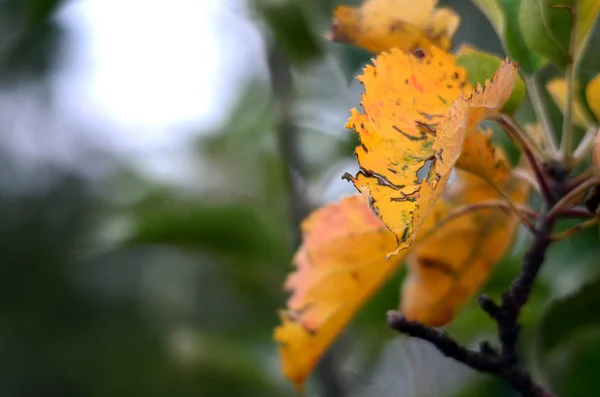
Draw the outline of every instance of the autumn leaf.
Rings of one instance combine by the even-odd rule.
[[[461,155],[457,161],[456,167],[500,186],[504,185],[510,177],[511,171],[506,159],[504,152],[492,143],[492,130],[482,131],[478,130],[473,132],[467,136],[463,144]]]
[[[566,97],[567,89],[566,80],[560,77],[550,80],[545,86],[559,109],[564,113],[566,108]],[[589,121],[586,120],[586,114],[583,105],[579,99],[575,97],[573,104],[573,123],[581,128],[585,129]]]
[[[586,88],[586,99],[591,111],[592,111],[597,120],[600,120],[600,74],[598,74],[589,82]]]
[[[460,153],[465,138],[485,117],[503,107],[512,91],[519,67],[511,62],[503,62],[491,81],[472,92],[466,78],[464,69],[456,65],[452,56],[434,47],[428,51],[420,51],[415,55],[395,50],[380,54],[374,61],[374,66],[367,66],[359,79],[365,85],[361,103],[364,110],[362,114],[353,108],[347,127],[352,128],[359,134],[361,143],[355,150],[361,170],[355,177],[345,175],[363,195],[375,213],[396,236],[398,244],[393,255],[410,246],[414,240],[416,233],[440,196]]]
[[[397,48],[403,51],[409,51],[418,48],[428,48],[433,45],[448,51],[452,45],[452,38],[457,29],[460,22],[459,16],[448,8],[436,8],[437,0],[421,0],[417,2],[409,0],[366,0],[360,7],[338,6],[334,11],[333,23],[326,37],[332,40],[353,45],[375,53]]]
[[[303,243],[293,260],[297,270],[287,278],[285,289],[292,291],[287,310],[280,313],[282,324],[275,331],[275,339],[278,343],[284,373],[300,390],[306,378],[325,350],[346,326],[356,312],[399,266],[402,258],[385,259],[386,253],[395,247],[395,237],[372,212],[362,197],[358,195],[344,199],[339,203],[326,206],[312,213],[302,224]]]
[[[498,263],[511,247],[519,221],[519,216],[498,208],[473,211],[455,218],[435,229],[432,235],[416,245],[406,258],[409,273],[402,286],[401,312],[409,319],[433,326],[442,326],[454,319],[458,311],[467,301],[473,297],[489,276],[494,265]],[[462,206],[492,200],[503,200],[498,192],[482,179],[462,171],[457,171],[457,182],[447,190],[442,200],[438,202],[445,205],[444,213]],[[514,179],[503,188],[514,203],[525,204],[530,186],[521,180]]]

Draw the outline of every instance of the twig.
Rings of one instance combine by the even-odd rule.
[[[520,219],[527,219],[523,217],[526,216],[537,219],[539,215],[536,211],[526,206],[514,204],[514,208],[502,200],[489,200],[481,202],[463,205],[455,209],[436,223],[436,227],[428,231],[422,235],[417,234],[417,239],[412,246],[413,251],[422,241],[424,241],[434,233],[439,230],[440,227],[455,219],[470,213],[483,210],[498,209],[502,210],[507,214],[513,211],[515,207],[518,213],[519,211]],[[529,220],[524,224],[529,230],[533,232],[533,230],[529,229],[529,226],[533,226]]]
[[[528,93],[535,112],[538,123],[540,123],[541,131],[541,136],[543,140],[545,148],[549,151],[552,157],[556,157],[558,153],[557,145],[555,141],[553,129],[543,101],[538,83],[536,78],[533,74],[532,76],[524,76],[524,80],[527,86]]]
[[[551,397],[551,395],[540,387],[524,369],[518,366],[507,366],[501,359],[496,350],[487,343],[483,343],[479,351],[473,351],[461,345],[444,332],[407,319],[400,313],[396,311],[388,311],[387,320],[390,327],[409,336],[421,339],[432,344],[443,354],[480,372],[498,376],[505,380],[516,390],[528,397]]]
[[[526,156],[535,176],[542,194],[547,199],[554,200],[553,193],[549,186],[547,178],[542,169],[542,167],[535,155],[534,155],[530,146],[524,137],[525,133],[511,117],[505,114],[501,114],[494,117],[493,118],[503,129],[515,143],[520,146]]]
[[[278,121],[277,128],[279,147],[286,173],[286,182],[289,193],[289,199],[290,215],[293,222],[293,232],[294,246],[299,246],[302,237],[300,227],[302,220],[307,216],[310,209],[307,199],[301,186],[305,178],[305,171],[299,150],[298,131],[292,113],[294,105],[294,91],[291,68],[287,60],[276,48],[271,47],[268,56],[268,60],[273,98],[277,107]],[[345,391],[337,370],[335,352],[331,350],[322,357],[315,371],[323,392],[327,396],[345,396]]]
[[[470,350],[461,345],[445,333],[419,323],[408,320],[399,313],[393,311],[388,313],[388,323],[393,329],[424,340],[432,344],[443,354],[481,372],[492,374],[503,379],[525,397],[548,397],[552,395],[536,383],[520,363],[517,351],[517,344],[520,331],[518,320],[522,308],[529,298],[533,284],[540,269],[544,262],[546,251],[552,240],[552,234],[559,209],[551,216],[549,209],[556,201],[546,197],[542,210],[538,217],[532,244],[524,257],[520,272],[502,296],[500,305],[495,303],[485,295],[479,296],[479,303],[483,310],[496,321],[500,345],[500,350],[495,349],[487,342],[481,343],[479,351]],[[554,178],[549,185],[552,189],[551,197],[560,196],[565,193],[566,174],[559,164],[554,171],[548,174]]]
[[[555,217],[559,211],[563,209],[569,205],[592,186],[598,183],[594,178],[590,178],[577,186],[571,190],[558,201],[549,212],[547,216],[550,217]]]
[[[564,230],[563,231],[552,236],[552,241],[557,241],[571,236],[577,232],[584,229],[595,225],[600,223],[600,218],[592,218],[587,220],[572,227]]]
[[[572,161],[574,167],[582,161],[592,148],[594,144],[594,140],[599,131],[597,126],[593,126],[587,130],[584,136],[575,150],[572,157]]]

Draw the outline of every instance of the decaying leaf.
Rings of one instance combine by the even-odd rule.
[[[588,84],[586,88],[586,98],[588,105],[593,113],[597,120],[600,120],[600,74],[596,75]]]
[[[308,375],[326,349],[344,328],[356,312],[381,285],[400,266],[402,258],[385,259],[386,253],[395,247],[395,237],[372,212],[362,197],[359,195],[343,199],[340,203],[326,206],[314,212],[302,224],[304,241],[293,260],[297,270],[288,277],[284,288],[292,291],[287,310],[280,313],[282,324],[275,331],[275,338],[279,345],[284,374],[300,389]]]
[[[381,54],[374,60],[374,66],[367,66],[359,79],[365,87],[361,104],[364,110],[362,114],[354,109],[347,125],[359,134],[361,143],[356,149],[360,170],[355,177],[345,175],[364,196],[375,213],[396,236],[398,245],[393,255],[410,246],[418,230],[438,199],[460,154],[465,137],[488,115],[502,108],[512,91],[518,70],[517,64],[503,62],[491,81],[471,92],[464,70],[456,65],[453,56],[433,47],[427,51],[419,51],[414,55],[395,50]]]
[[[409,319],[433,326],[442,326],[454,319],[458,311],[479,289],[488,278],[494,265],[498,263],[511,247],[520,220],[517,215],[496,208],[474,211],[457,217],[435,229],[432,234],[414,247],[410,252],[407,258],[409,273],[402,286],[401,312]],[[489,200],[502,200],[501,196],[484,180],[463,171],[457,171],[457,182],[447,189],[440,203],[446,204],[445,213],[462,206]],[[529,186],[525,181],[514,178],[502,187],[515,203],[524,204],[528,198]]]
[[[492,130],[485,131],[477,130],[469,134],[466,138],[463,145],[461,154],[456,164],[456,167],[500,186],[502,186],[509,180],[511,171],[506,159],[504,152],[492,143]]]
[[[548,81],[546,87],[551,96],[559,109],[564,113],[566,106],[566,96],[567,90],[566,81],[562,76]],[[576,97],[573,104],[573,123],[581,128],[586,129],[586,114],[584,110],[583,105]]]
[[[395,48],[405,51],[409,51],[419,48],[428,48],[433,45],[448,51],[452,45],[452,38],[457,29],[460,22],[459,16],[448,8],[436,8],[437,0],[420,0],[416,2],[411,0],[366,0],[360,7],[338,6],[334,11],[334,17],[332,25],[327,37],[332,40],[349,44],[377,53]]]

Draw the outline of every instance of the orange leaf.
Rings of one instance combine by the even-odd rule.
[[[441,326],[447,324],[455,317],[457,312],[478,290],[487,279],[494,265],[498,263],[510,248],[519,224],[518,215],[496,208],[473,211],[451,220],[436,228],[431,235],[412,249],[406,261],[410,271],[403,284],[402,291],[401,310],[408,319],[434,326]],[[439,202],[447,206],[445,210],[450,211],[457,207],[489,200],[502,200],[501,196],[484,180],[468,173],[457,170],[458,182],[445,192],[443,200]],[[518,204],[524,204],[528,198],[529,186],[526,182],[515,178],[504,187],[512,201]]]
[[[386,261],[385,256],[395,245],[395,237],[372,212],[362,197],[358,195],[344,199],[338,204],[326,206],[312,213],[302,224],[304,240],[293,261],[297,270],[289,276],[285,285],[286,289],[292,291],[287,310],[280,313],[282,324],[275,331],[275,339],[279,342],[283,372],[300,390],[309,373],[327,348],[345,327],[357,311],[366,301],[401,264],[401,257]]]
[[[442,8],[436,9],[437,0],[366,0],[360,7],[338,6],[334,11],[334,19],[330,30],[327,35],[329,39],[354,45],[375,53],[395,48],[405,51],[409,51],[418,48],[428,48],[433,45],[448,51],[452,45],[451,39],[456,31],[460,22],[459,16],[448,8]]]
[[[464,141],[461,154],[456,164],[456,167],[486,180],[503,186],[508,180],[511,172],[506,160],[506,156],[503,151],[496,147],[492,142],[492,130],[484,131],[476,130],[468,135]]]
[[[519,67],[515,63],[503,62],[492,81],[488,81],[484,88],[479,87],[466,98],[462,93],[471,91],[467,82],[464,69],[456,65],[453,57],[433,46],[428,52],[418,51],[416,55],[404,53],[398,50],[380,54],[374,61],[374,66],[367,66],[359,78],[365,88],[362,98],[363,115],[354,109],[347,125],[359,134],[362,143],[356,149],[360,170],[356,177],[346,176],[365,197],[372,209],[396,236],[398,244],[392,255],[410,246],[414,240],[416,233],[440,196],[461,151],[466,135],[486,117],[502,107],[511,93]]]

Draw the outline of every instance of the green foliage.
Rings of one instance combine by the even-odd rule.
[[[523,0],[521,4],[519,15],[519,25],[528,48],[534,52],[549,59],[556,66],[563,69],[569,57],[568,50],[569,35],[572,23],[568,9],[556,9],[553,5],[546,1],[530,0]],[[566,30],[566,38],[558,32],[549,30],[550,27],[554,30],[560,29],[562,34]],[[557,22],[561,22],[560,26]]]
[[[499,67],[502,61],[500,58],[494,55],[480,51],[474,51],[461,54],[457,56],[457,63],[466,69],[469,81],[474,87],[478,84],[483,86],[487,80],[491,79],[496,71]],[[511,96],[502,110],[508,114],[513,114],[519,108],[526,96],[526,89],[525,84],[520,75],[516,81]]]
[[[521,5],[521,0],[472,0],[486,15],[494,27],[501,39],[505,50],[509,57],[519,63],[523,71],[528,74],[532,74],[540,70],[548,61],[542,57],[529,51],[525,43],[524,33],[519,26],[519,16]]]
[[[277,47],[283,51],[290,61],[296,64],[301,64],[314,59],[322,55],[322,40],[319,39],[312,22],[313,19],[311,14],[312,10],[310,2],[295,0],[276,1],[268,0],[256,0],[259,9],[267,24],[271,30]]]

